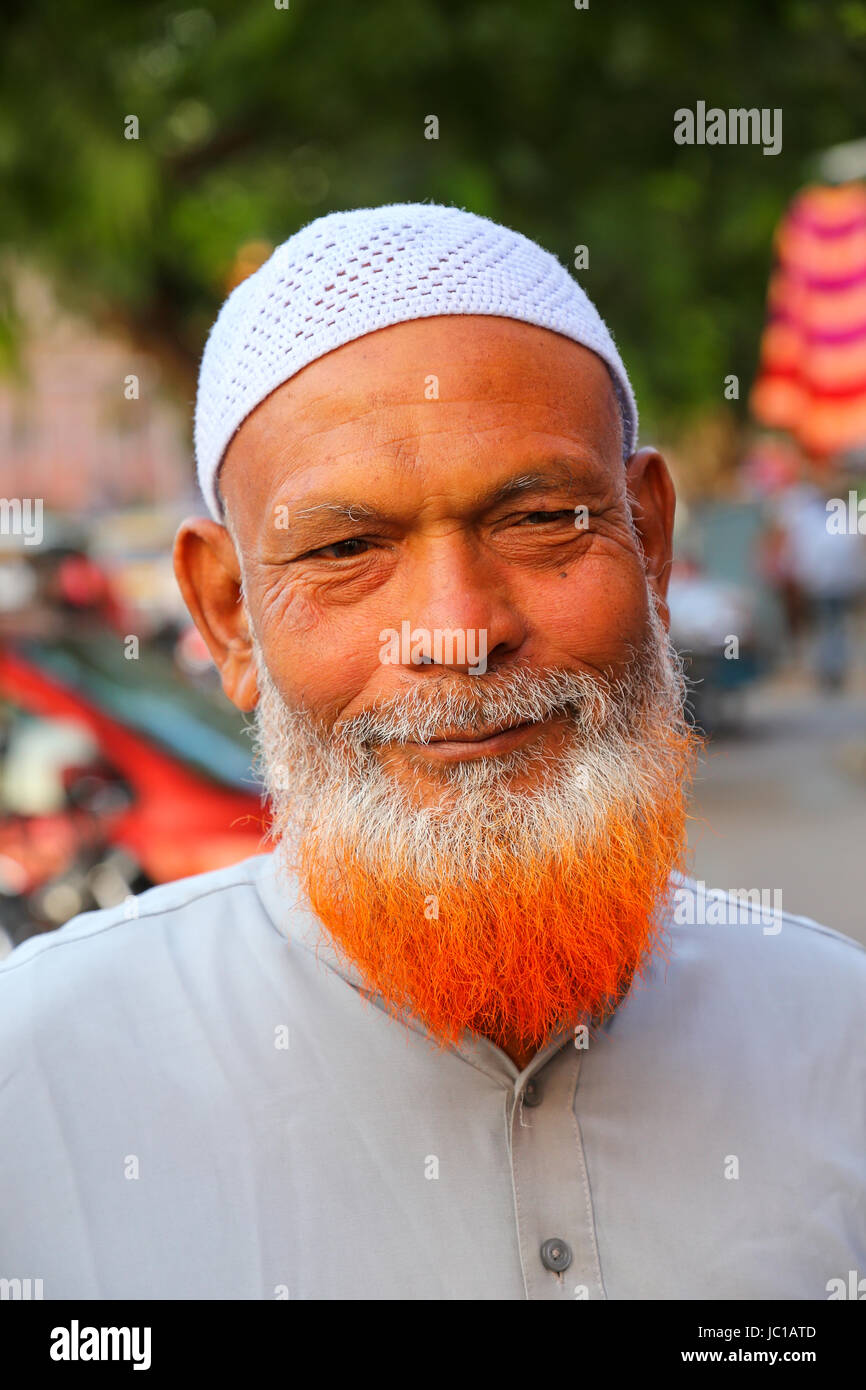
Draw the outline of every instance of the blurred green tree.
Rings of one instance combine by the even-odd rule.
[[[578,275],[610,323],[632,373],[645,419],[669,419],[720,403],[727,374],[741,377],[740,411],[754,370],[774,225],[820,148],[866,134],[866,0],[726,0],[723,4],[650,6],[631,0],[579,10],[568,0],[365,0],[290,0],[286,9],[269,0],[121,5],[102,0],[6,0],[0,49],[0,252],[21,255],[48,271],[65,302],[107,325],[120,325],[169,364],[180,390],[189,398],[205,334],[248,243],[280,241],[313,217],[336,208],[425,199],[459,204],[517,227],[573,266],[575,245],[587,245],[590,263]],[[673,112],[700,100],[711,106],[782,108],[782,153],[768,157],[756,146],[677,146]],[[13,359],[14,298],[0,285],[2,360]],[[438,139],[424,138],[427,116],[438,116]]]

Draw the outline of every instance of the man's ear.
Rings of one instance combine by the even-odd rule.
[[[173,554],[175,574],[186,605],[218,668],[225,694],[240,710],[249,711],[255,707],[258,696],[250,631],[241,591],[241,569],[233,543],[226,528],[211,519],[194,517],[183,522],[176,536]]]
[[[632,507],[634,523],[642,546],[647,579],[660,604],[660,615],[667,628],[670,624],[666,600],[669,582],[673,547],[673,527],[676,501],[674,484],[664,459],[655,449],[644,448],[639,450],[630,458],[626,467],[627,488]]]

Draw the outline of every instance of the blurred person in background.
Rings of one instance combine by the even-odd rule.
[[[792,488],[779,499],[775,507],[776,524],[781,535],[779,567],[786,588],[801,595],[806,618],[811,630],[810,662],[818,688],[829,692],[841,690],[848,678],[852,656],[850,627],[852,614],[866,590],[866,542],[856,529],[834,528],[830,495],[813,483],[805,482]]]

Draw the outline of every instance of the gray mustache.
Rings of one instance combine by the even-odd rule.
[[[611,696],[598,680],[582,673],[556,671],[540,676],[535,673],[518,674],[502,689],[487,687],[482,691],[447,691],[440,694],[416,687],[385,705],[375,706],[335,726],[334,734],[357,746],[376,747],[386,743],[416,742],[425,743],[448,734],[479,734],[509,724],[538,723],[557,717],[568,717],[578,724],[596,727],[600,719],[610,714]]]

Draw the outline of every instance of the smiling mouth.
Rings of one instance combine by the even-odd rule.
[[[531,721],[525,721],[517,724],[508,725],[478,733],[464,732],[444,733],[433,738],[428,742],[433,744],[446,743],[475,743],[484,742],[503,734],[519,729],[531,728]]]
[[[435,761],[456,761],[476,758],[507,752],[538,737],[552,725],[554,718],[539,721],[529,721],[479,733],[446,733],[426,742],[407,742],[398,746],[413,755]]]

